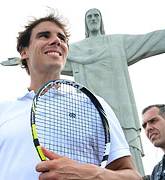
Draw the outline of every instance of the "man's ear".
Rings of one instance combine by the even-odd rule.
[[[23,49],[22,47],[20,51],[21,59],[28,59],[29,58],[28,53],[28,47],[23,47]]]

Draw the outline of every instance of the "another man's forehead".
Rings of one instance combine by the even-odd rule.
[[[158,116],[159,114],[159,109],[157,107],[153,107],[149,109],[142,115],[142,120],[144,121],[149,120]]]

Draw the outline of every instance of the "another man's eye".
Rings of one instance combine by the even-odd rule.
[[[156,122],[158,120],[155,118],[151,119],[150,121],[152,124]]]
[[[143,126],[142,127],[145,129],[146,129],[146,125],[148,124],[145,123],[141,125]]]

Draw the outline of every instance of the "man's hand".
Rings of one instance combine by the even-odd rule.
[[[69,158],[62,156],[59,155],[48,150],[43,147],[42,146],[42,150],[44,154],[49,160],[44,161],[39,163],[36,167],[36,171],[41,173],[39,176],[39,180],[117,180],[115,179],[124,180],[142,180],[141,176],[139,174],[135,168],[132,160],[131,157],[123,157],[116,160],[110,163],[107,167],[107,170],[106,168],[102,168],[95,165],[89,164],[84,164],[74,161]]]
[[[62,156],[59,155],[48,150],[43,147],[42,146],[42,150],[44,154],[49,160],[44,161],[37,164],[36,169],[37,172],[41,172],[40,177],[39,175],[39,180],[79,180],[84,179],[97,180],[102,170],[102,168],[100,168],[94,165],[88,164],[82,164],[72,160],[69,158]]]

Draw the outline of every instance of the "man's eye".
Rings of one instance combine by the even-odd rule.
[[[66,43],[67,39],[66,41],[67,38],[65,36],[59,35],[58,34],[58,38],[62,41]]]
[[[38,37],[42,38],[46,38],[45,39],[49,38],[49,35],[45,34],[43,34]]]
[[[60,40],[64,41],[65,43],[65,38],[60,36],[60,38],[59,36]]]

